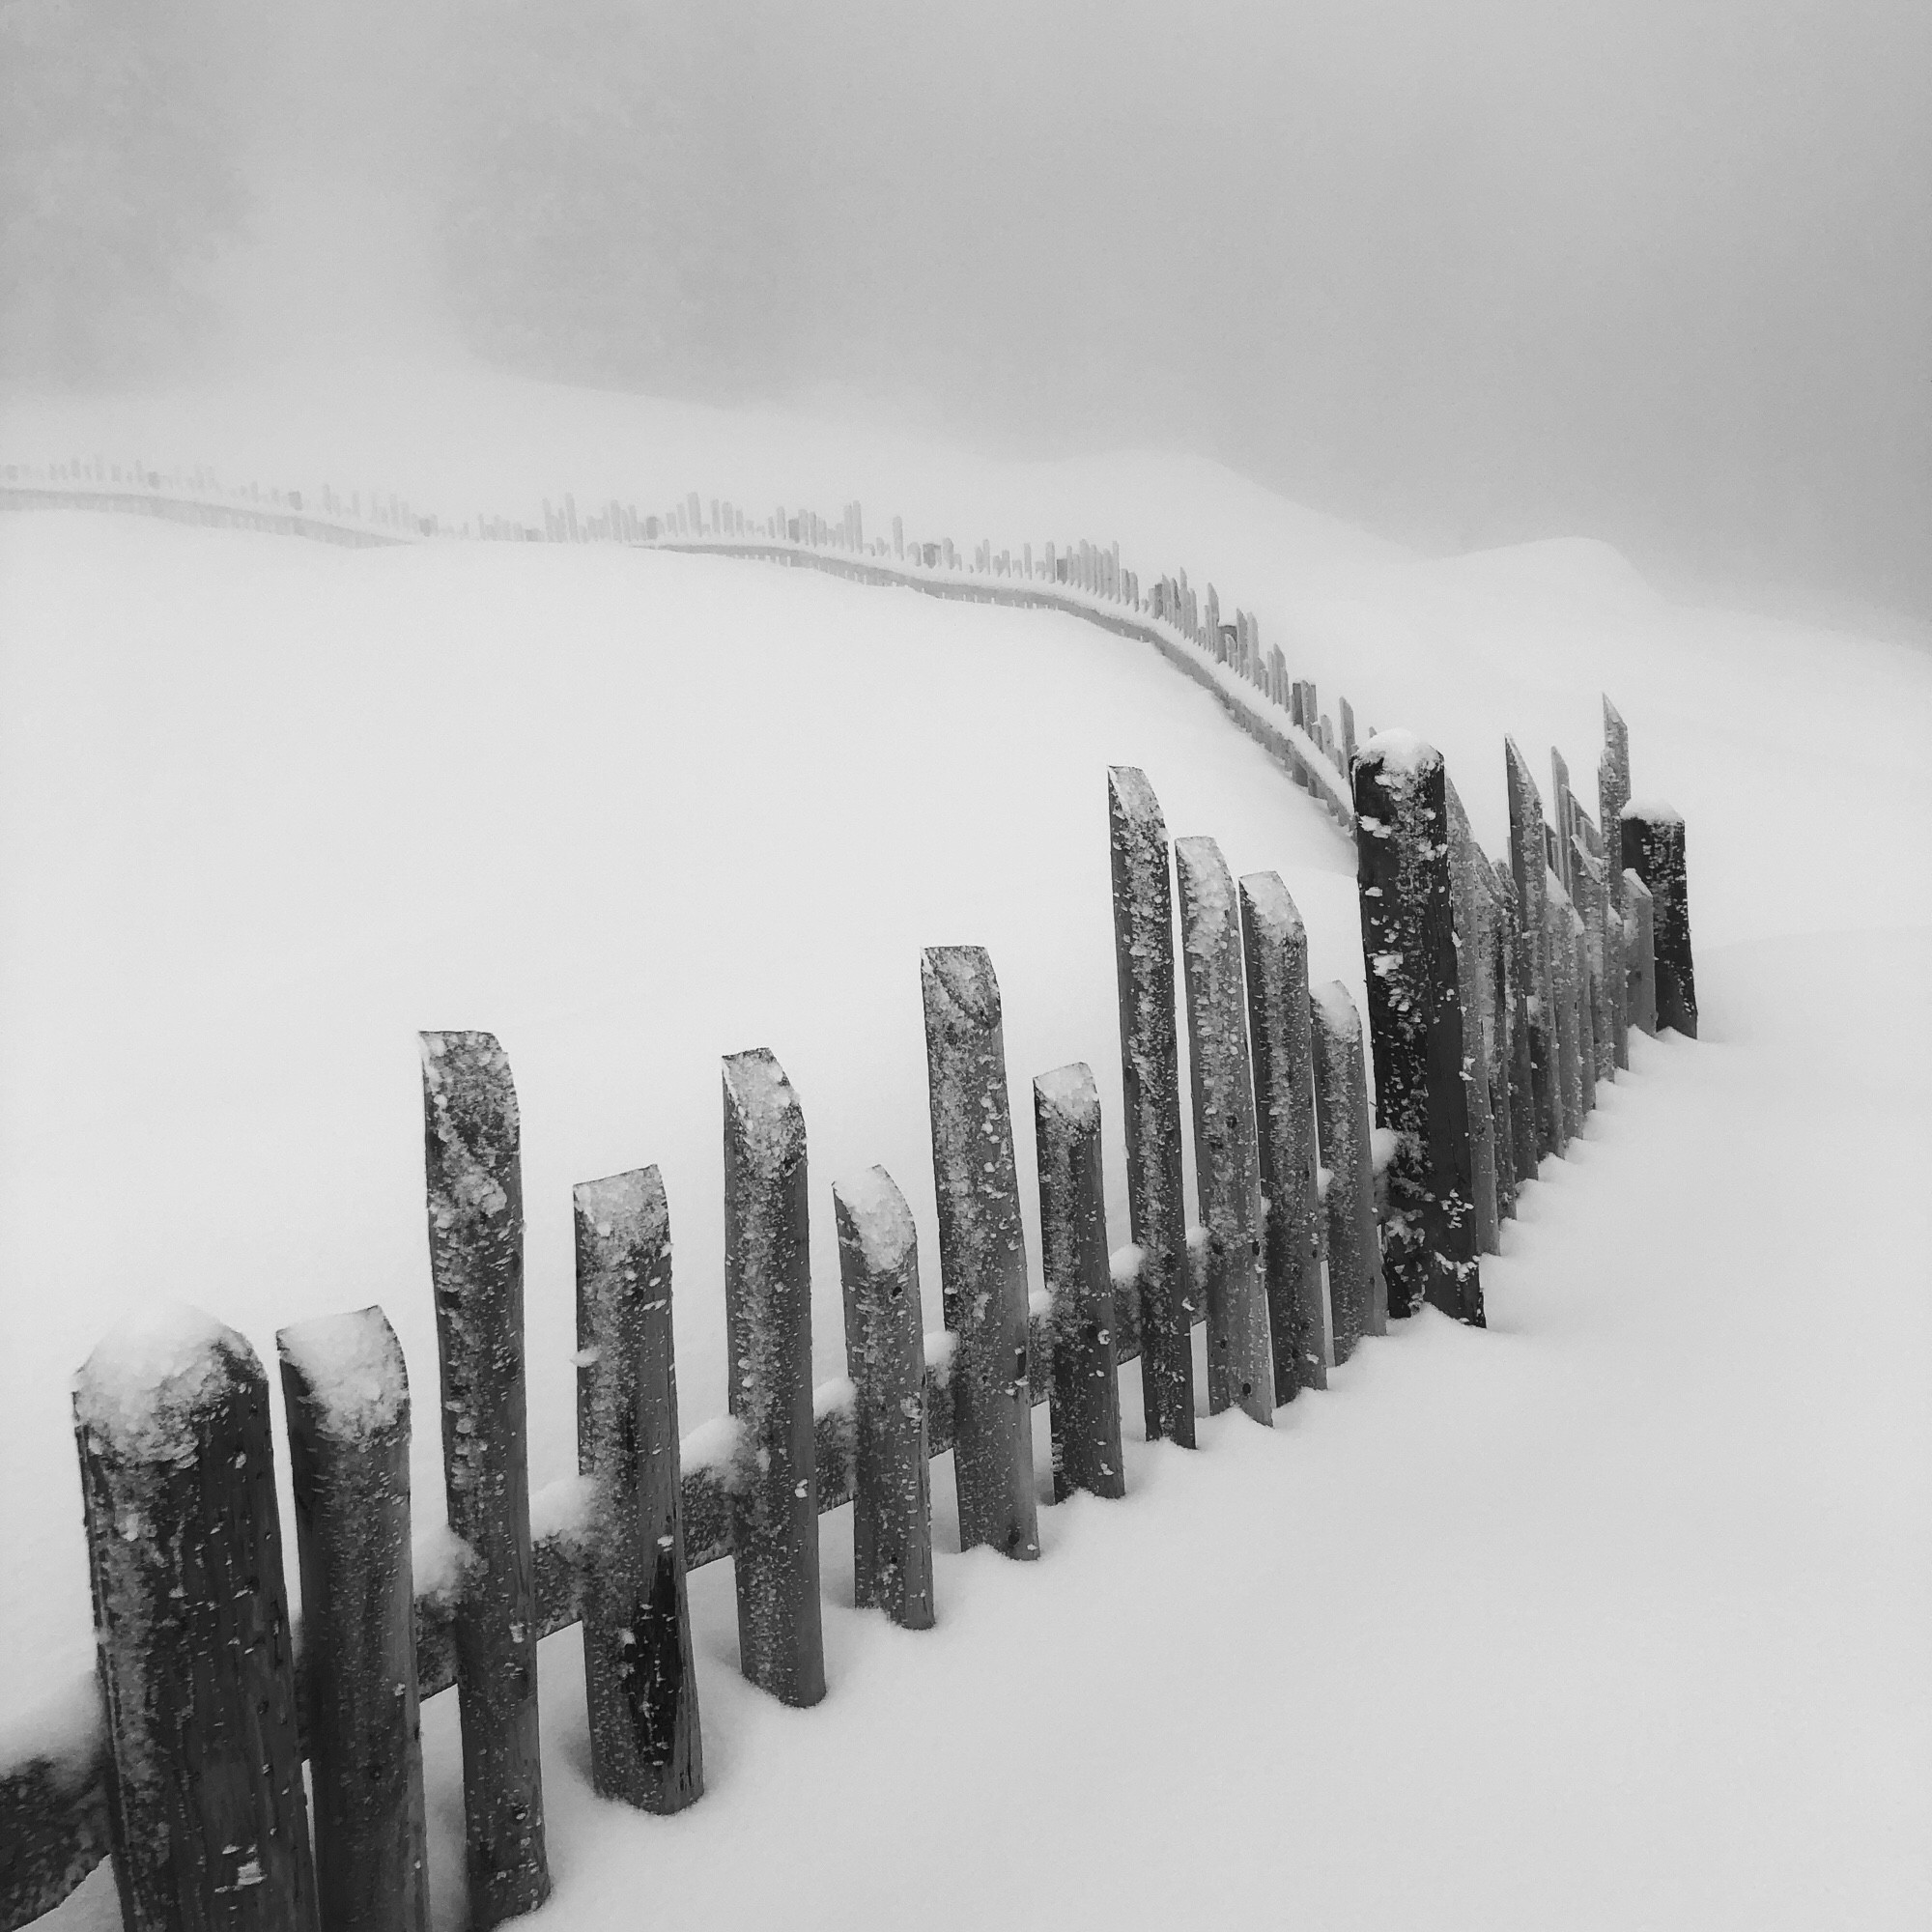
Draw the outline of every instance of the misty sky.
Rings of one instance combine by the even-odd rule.
[[[1463,0],[1463,4],[885,6],[869,0],[715,9],[616,0],[367,0],[305,12],[222,0],[12,0],[0,10],[0,355],[12,380],[89,386],[180,381],[275,336],[441,335],[518,370],[688,396],[810,402],[1040,452],[1129,443],[1209,453],[1302,499],[1442,549],[1578,532],[1608,537],[1665,581],[1932,612],[1932,14],[1928,0]]]

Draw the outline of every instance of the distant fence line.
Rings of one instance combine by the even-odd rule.
[[[922,964],[944,1330],[925,1332],[915,1225],[897,1185],[880,1169],[835,1186],[848,1377],[812,1386],[805,1118],[776,1057],[762,1049],[724,1063],[729,1416],[681,1435],[671,1350],[669,1210],[655,1167],[576,1188],[580,1475],[531,1497],[525,1456],[521,1134],[507,1056],[488,1034],[422,1036],[428,1217],[450,1540],[415,1550],[408,1497],[410,1394],[399,1349],[379,1308],[280,1332],[304,1616],[298,1658],[285,1591],[263,1371],[245,1340],[207,1319],[131,1352],[110,1336],[76,1381],[75,1410],[99,1651],[99,1684],[60,1733],[0,1764],[0,1932],[46,1912],[111,1850],[128,1932],[217,1918],[341,1931],[427,1932],[418,1699],[459,1686],[471,1920],[490,1927],[547,1896],[534,1644],[581,1622],[595,1788],[648,1811],[676,1811],[703,1793],[701,1734],[684,1585],[689,1566],[733,1556],[744,1673],[788,1703],[822,1696],[816,1516],[852,1501],[858,1599],[916,1630],[933,1621],[927,1461],[952,1449],[963,1545],[1038,1555],[1030,1409],[1049,1404],[1054,1496],[1123,1493],[1118,1368],[1139,1358],[1147,1435],[1194,1442],[1192,1329],[1206,1326],[1209,1412],[1238,1407],[1260,1422],[1425,1301],[1481,1326],[1481,1264],[1544,1155],[1562,1152],[1628,1057],[1628,1030],[1696,1032],[1680,817],[1666,806],[1631,804],[1628,733],[1607,699],[1594,818],[1553,754],[1551,809],[1509,740],[1510,855],[1492,864],[1476,844],[1439,753],[1406,732],[1338,736],[1244,611],[1231,625],[1178,574],[1142,590],[1110,545],[1010,551],[867,539],[856,503],[838,523],[775,513],[760,531],[722,501],[643,519],[614,502],[582,519],[570,498],[514,540],[617,541],[758,557],[952,596],[1066,611],[1152,644],[1213,692],[1355,838],[1368,1026],[1341,984],[1309,987],[1306,928],[1278,875],[1231,876],[1212,838],[1173,840],[1143,773],[1109,772],[1107,805],[1129,1199],[1129,1241],[1112,1246],[1100,1188],[1102,1118],[1090,1068],[1065,1065],[1033,1083],[1044,1293],[1029,1294],[996,972],[979,948],[928,948]],[[318,520],[293,493],[165,494],[166,479],[1,471],[0,502],[122,507],[346,541],[428,541],[431,521],[342,525],[332,491]],[[1197,1199],[1182,1199],[1182,997]]]

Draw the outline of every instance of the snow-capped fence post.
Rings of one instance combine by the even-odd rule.
[[[1445,766],[1438,752],[1412,734],[1390,731],[1368,742],[1353,765],[1360,904],[1378,1122],[1398,1136],[1388,1179],[1390,1207],[1383,1254],[1391,1315],[1413,1315],[1426,1299],[1458,1320],[1481,1326],[1483,1310],[1473,1195],[1473,1150],[1455,923]]]
[[[1506,894],[1498,878],[1498,869],[1477,850],[1477,884],[1478,904],[1484,1077],[1489,1087],[1495,1177],[1495,1208],[1497,1221],[1514,1217],[1518,1204],[1517,1132],[1513,1092],[1513,1035],[1516,1016],[1513,963],[1513,943]],[[1500,876],[1505,883],[1509,876],[1505,866]]]
[[[930,1531],[928,1445],[924,1403],[923,1321],[915,1223],[900,1192],[882,1166],[833,1188],[843,1297],[847,1373],[854,1386],[855,1463],[853,1524],[857,1605],[880,1609],[904,1629],[926,1630],[934,1624],[934,1600]]]
[[[929,947],[922,953],[922,983],[945,1322],[958,1338],[951,1378],[955,1424],[954,1466],[962,1549],[986,1544],[1018,1560],[1038,1556],[1033,1462],[1028,1350],[1029,1290],[1008,1094],[1000,992],[992,964],[983,948]]]
[[[1194,836],[1175,841],[1180,906],[1199,1212],[1207,1236],[1204,1260],[1210,1412],[1238,1406],[1256,1421],[1271,1427],[1275,1399],[1275,1373],[1261,1259],[1261,1195],[1253,1089],[1248,1048],[1239,923],[1234,880],[1213,838]]]
[[[1658,1027],[1671,1027],[1688,1037],[1697,1037],[1697,1013],[1687,894],[1685,821],[1672,806],[1659,800],[1627,804],[1622,813],[1621,855],[1624,866],[1634,871],[1648,889],[1654,904],[1653,946]]]
[[[1563,1136],[1558,1089],[1554,967],[1548,937],[1547,900],[1548,856],[1541,798],[1525,760],[1513,739],[1506,738],[1505,749],[1509,798],[1512,875],[1515,891],[1518,980],[1528,1064],[1529,1118],[1534,1126],[1534,1158],[1518,1163],[1524,1179],[1535,1177],[1537,1157],[1558,1151]]]
[[[1484,1253],[1499,1253],[1495,1133],[1489,1088],[1486,1020],[1491,1009],[1484,980],[1482,890],[1479,874],[1488,870],[1455,788],[1444,770],[1444,795],[1448,820],[1449,860],[1460,1006],[1463,1023],[1463,1071],[1470,1137],[1471,1179],[1477,1248]]]
[[[1322,1284],[1322,1227],[1319,1190],[1306,930],[1297,908],[1277,873],[1245,874],[1238,884],[1258,1141],[1260,1186],[1264,1201],[1263,1256],[1277,1404],[1291,1401],[1298,1387],[1325,1388],[1335,1317],[1324,1306]]]
[[[580,1594],[592,1781],[598,1794],[660,1815],[679,1811],[703,1794],[701,1733],[687,1597],[672,1315],[672,1261],[667,1199],[658,1169],[648,1166],[573,1187],[578,1369],[578,1459],[584,1498]]]
[[[524,1337],[523,1209],[518,1109],[507,1057],[492,1035],[478,1032],[427,1032],[421,1035],[430,1250],[440,1365],[440,1402],[447,1520],[471,1555],[454,1623],[464,1765],[467,1861],[471,1916],[478,1932],[542,1904],[549,1894],[539,1739],[536,1611],[529,1523]]]
[[[806,1135],[800,1102],[774,1055],[761,1047],[730,1056],[724,1061],[725,1265],[730,1412],[740,1435],[728,1487],[742,1672],[753,1683],[791,1706],[813,1706],[825,1695],[815,1468]]]
[[[1051,1299],[1052,1377],[1050,1403],[1055,1500],[1064,1501],[1077,1490],[1111,1498],[1124,1495],[1113,1295],[1104,1213],[1099,1099],[1093,1074],[1085,1064],[1075,1064],[1035,1078],[1034,1092],[1043,1276]]]
[[[1192,1448],[1195,1442],[1191,1328],[1194,1310],[1187,1281],[1178,1036],[1175,1006],[1172,883],[1165,825],[1157,800],[1144,774],[1135,767],[1113,767],[1108,776],[1112,895],[1120,1016],[1131,1241],[1139,1248],[1139,1327],[1146,1435]]]
[[[1321,1159],[1327,1178],[1322,1190],[1334,1357],[1338,1364],[1348,1359],[1362,1337],[1386,1332],[1387,1298],[1378,1232],[1365,1060],[1360,1017],[1344,984],[1335,980],[1311,989],[1309,1000],[1313,1070]]]
[[[414,1634],[410,1477],[411,1411],[406,1369],[400,1346],[380,1307],[291,1325],[276,1334],[288,1430],[301,1592],[303,1709],[314,1803],[314,1842],[318,1909],[324,1932],[426,1932],[430,1923]]]
[[[240,1932],[315,1932],[318,1925],[276,1495],[268,1382],[246,1340],[197,1311],[184,1310],[150,1328],[110,1335],[92,1354],[75,1380],[73,1406],[96,1625],[99,1673],[111,1760],[107,1804],[115,1873],[126,1932],[217,1926]]]
[[[1654,941],[1655,929],[1654,898],[1647,886],[1633,868],[1624,872],[1625,893],[1630,909],[1631,943],[1627,964],[1627,1000],[1631,1024],[1646,1035],[1655,1037],[1658,1025]]]

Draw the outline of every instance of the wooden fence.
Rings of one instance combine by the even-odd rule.
[[[703,1795],[700,1708],[685,1600],[690,1567],[732,1556],[744,1674],[787,1703],[824,1695],[816,1517],[851,1501],[858,1600],[916,1631],[934,1622],[928,1461],[952,1450],[962,1544],[1038,1556],[1031,1408],[1049,1404],[1053,1496],[1124,1493],[1119,1369],[1139,1357],[1146,1435],[1194,1443],[1193,1328],[1206,1326],[1208,1411],[1239,1408],[1259,1424],[1424,1301],[1481,1325],[1481,1263],[1542,1157],[1563,1152],[1639,1030],[1696,1027],[1680,817],[1666,806],[1631,803],[1628,735],[1608,701],[1594,819],[1554,759],[1549,815],[1518,748],[1506,745],[1512,849],[1494,864],[1477,847],[1438,753],[1407,733],[1338,737],[1243,612],[1230,627],[1177,576],[1145,600],[1111,548],[1011,554],[867,541],[857,504],[837,526],[776,514],[756,544],[728,504],[639,521],[613,505],[582,521],[568,497],[546,531],[726,549],[952,593],[1068,609],[1151,641],[1218,692],[1356,840],[1368,1025],[1342,985],[1309,986],[1304,924],[1276,874],[1232,878],[1212,838],[1172,840],[1146,775],[1116,768],[1106,783],[1129,1200],[1128,1241],[1111,1241],[1099,1184],[1103,1122],[1091,1069],[1065,1065],[1033,1083],[1044,1293],[1030,1295],[996,971],[979,948],[929,948],[922,963],[944,1327],[925,1332],[918,1237],[898,1185],[880,1168],[835,1186],[848,1376],[814,1389],[803,1103],[766,1049],[724,1061],[727,1416],[681,1438],[672,1346],[669,1204],[649,1166],[576,1188],[580,1477],[534,1521],[525,1460],[521,1137],[508,1059],[488,1034],[422,1035],[426,1194],[447,1513],[457,1557],[433,1578],[412,1574],[409,1381],[388,1321],[373,1307],[280,1331],[303,1617],[298,1634],[286,1601],[264,1370],[245,1340],[207,1317],[103,1343],[77,1378],[74,1407],[99,1638],[99,1688],[67,1736],[0,1768],[0,1932],[44,1914],[110,1851],[129,1932],[208,1922],[417,1932],[428,1923],[418,1702],[459,1687],[470,1918],[487,1928],[548,1896],[535,1643],[581,1624],[595,1788],[648,1812],[675,1812]],[[1182,1194],[1183,1078],[1198,1176],[1193,1215]]]

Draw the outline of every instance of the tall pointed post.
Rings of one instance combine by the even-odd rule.
[[[1435,749],[1408,732],[1387,731],[1363,746],[1354,767],[1359,893],[1378,1122],[1398,1137],[1389,1171],[1389,1213],[1384,1254],[1391,1315],[1413,1315],[1426,1300],[1463,1321],[1481,1326],[1484,1318],[1476,1236],[1473,1155],[1449,849],[1450,838],[1443,761]]]
[[[1508,1010],[1507,1027],[1508,1055],[1506,1070],[1510,1093],[1509,1116],[1513,1146],[1513,1189],[1519,1191],[1524,1182],[1536,1177],[1540,1150],[1533,1073],[1530,1009],[1524,979],[1524,965],[1532,951],[1523,924],[1513,862],[1505,857],[1493,863],[1498,924],[1497,941]]]
[[[1307,971],[1307,933],[1297,908],[1277,873],[1243,875],[1239,890],[1264,1214],[1263,1249],[1277,1403],[1288,1403],[1299,1387],[1325,1388],[1330,1350],[1342,1358],[1335,1333],[1341,1318],[1324,1303],[1322,1277],[1323,1232],[1319,1192],[1312,1034]]]
[[[1175,850],[1180,900],[1200,1219],[1208,1234],[1205,1255],[1210,1410],[1240,1406],[1252,1419],[1271,1427],[1275,1398],[1275,1370],[1261,1264],[1261,1193],[1243,985],[1240,931],[1234,880],[1213,838],[1200,837],[1178,839]]]
[[[922,955],[922,980],[943,1297],[947,1327],[958,1338],[952,1378],[955,1424],[954,1464],[962,1549],[986,1544],[1018,1560],[1038,1556],[1028,1364],[1029,1285],[1014,1162],[1000,992],[990,958],[982,948],[928,947]]]
[[[732,1054],[724,1062],[725,1265],[730,1415],[737,1426],[739,1450],[731,1490],[731,1521],[741,1667],[749,1681],[789,1705],[810,1708],[825,1696],[813,1418],[807,1147],[802,1108],[781,1065],[767,1048]]]
[[[1175,1002],[1173,895],[1167,835],[1158,801],[1140,769],[1115,766],[1108,773],[1110,845],[1131,1237],[1139,1252],[1141,1364],[1147,1439],[1166,1438],[1191,1448],[1195,1440],[1191,1331],[1194,1310],[1187,1279],[1178,1036]]]
[[[1449,826],[1449,857],[1460,1004],[1463,1021],[1463,1072],[1470,1134],[1471,1179],[1476,1245],[1481,1253],[1498,1253],[1495,1134],[1489,1089],[1486,1028],[1490,1006],[1484,983],[1482,874],[1488,874],[1488,862],[1477,846],[1463,804],[1445,771],[1444,791]]]
[[[454,1626],[464,1765],[467,1861],[471,1917],[477,1932],[538,1907],[549,1895],[538,1719],[537,1623],[529,1524],[524,1338],[523,1208],[518,1108],[508,1059],[493,1036],[478,1031],[421,1034],[430,1248],[438,1329],[447,1520],[473,1555]]]
[[[1606,695],[1603,698],[1605,744],[1599,766],[1599,821],[1603,834],[1605,898],[1605,971],[1610,982],[1610,1010],[1615,1065],[1619,1069],[1629,1066],[1628,1044],[1629,1009],[1625,930],[1630,906],[1624,884],[1624,861],[1621,849],[1622,810],[1631,798],[1629,737],[1627,725]]]
[[[1557,1088],[1553,963],[1548,943],[1546,915],[1548,862],[1545,826],[1540,795],[1522,754],[1512,738],[1505,741],[1511,830],[1511,869],[1516,892],[1518,945],[1518,976],[1528,1058],[1528,1073],[1537,1157],[1557,1151],[1563,1137]],[[1536,1162],[1520,1164],[1524,1178],[1534,1178]]]
[[[1625,893],[1630,908],[1630,948],[1627,965],[1628,1005],[1631,1025],[1647,1036],[1655,1037],[1658,1026],[1654,942],[1655,923],[1654,899],[1647,886],[1634,869],[1627,869],[1624,876]]]

